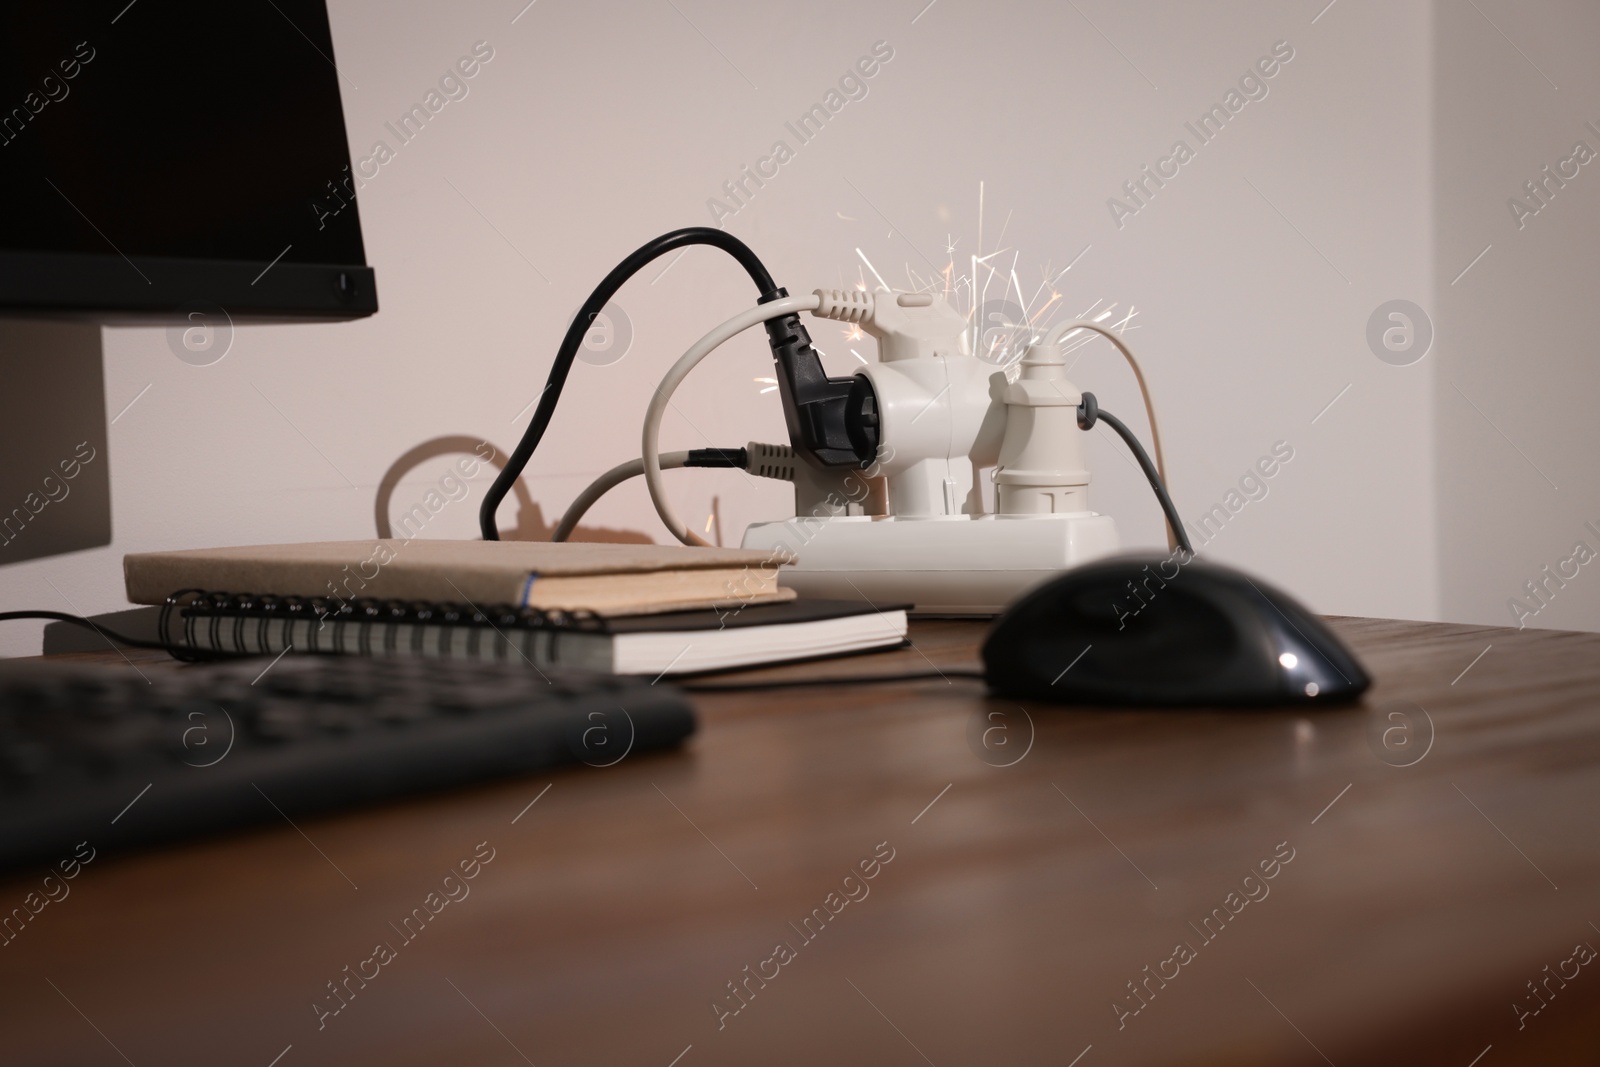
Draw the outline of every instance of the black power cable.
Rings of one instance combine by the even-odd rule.
[[[677,687],[689,692],[703,693],[760,691],[796,688],[806,688],[941,680],[950,683],[954,680],[984,680],[987,676],[983,671],[970,669],[952,669],[943,671],[933,670],[893,674],[784,679],[769,681],[735,682],[707,685],[691,681],[675,683]]]
[[[549,425],[567,377],[588,328],[607,303],[627,281],[655,259],[679,248],[700,244],[719,248],[734,257],[750,276],[765,301],[778,291],[770,274],[752,250],[740,240],[722,230],[708,227],[690,227],[669,232],[642,245],[613,269],[592,292],[569,327],[558,350],[536,410],[519,443],[486,494],[480,508],[480,530],[484,540],[499,540],[496,512],[533,455]]]
[[[1082,401],[1078,409],[1078,426],[1085,431],[1092,429],[1097,420],[1103,420],[1119,435],[1133,453],[1146,476],[1159,502],[1174,538],[1185,553],[1192,557],[1194,552],[1181,520],[1159,473],[1136,436],[1119,418],[1100,408],[1093,392],[1082,392]]]
[[[63,622],[92,630],[110,643],[133,648],[165,651],[181,658],[209,657],[206,650],[154,640],[130,637],[104,627],[88,618],[71,614],[45,610],[0,612],[0,622],[18,620],[42,620]]]

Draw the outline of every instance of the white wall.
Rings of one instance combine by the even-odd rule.
[[[1178,507],[1197,519],[1281,439],[1295,457],[1204,551],[1278,582],[1324,612],[1433,618],[1439,601],[1432,452],[1435,358],[1401,369],[1375,359],[1363,337],[1370,312],[1393,297],[1428,302],[1434,290],[1430,8],[1423,0],[1204,4],[1086,0],[1068,4],[921,2],[741,4],[716,0],[579,5],[515,0],[437,4],[332,0],[334,30],[353,149],[362,155],[477,40],[496,50],[464,100],[451,103],[362,190],[361,211],[384,310],[372,320],[338,326],[241,327],[228,357],[207,368],[179,362],[161,329],[106,330],[106,405],[111,414],[152,386],[110,429],[115,541],[109,548],[0,568],[4,604],[64,608],[49,578],[85,612],[121,608],[120,555],[137,549],[370,536],[374,487],[397,456],[430,437],[460,432],[511,448],[569,317],[603,272],[646,237],[710,220],[706,201],[785,131],[879,40],[895,58],[729,222],[793,292],[857,281],[860,248],[892,285],[945,260],[949,241],[961,265],[978,247],[980,182],[984,186],[983,251],[1032,286],[1088,249],[1057,285],[1072,313],[1101,301],[1138,310],[1126,337],[1143,359],[1161,410]],[[611,367],[579,366],[528,482],[550,521],[593,474],[637,452],[637,424],[658,375],[699,335],[752,300],[751,285],[721,254],[696,249],[653,285],[648,274],[620,296],[637,334],[631,353]],[[751,379],[772,374],[759,336],[733,343],[692,378],[665,433],[669,448],[783,439],[778,400]],[[1119,229],[1106,202],[1180,136],[1280,39],[1295,55],[1225,129]],[[678,472],[671,480],[681,514],[705,517],[716,493],[730,541],[749,521],[786,514],[786,489],[726,472]],[[1161,545],[1160,514],[1132,463],[1097,433],[1090,448],[1096,506],[1116,516],[1128,545]],[[1143,433],[1136,390],[1108,346],[1088,348],[1073,377]],[[594,521],[664,537],[637,486],[599,506]],[[484,480],[430,524],[428,535],[472,537]],[[813,331],[837,373],[854,364],[830,323]],[[395,499],[408,505],[444,467],[419,469]],[[37,637],[13,627],[0,640],[7,655],[37,649]]]
[[[1600,152],[1600,85],[1592,54],[1600,33],[1600,7],[1576,0],[1542,3],[1537,19],[1505,0],[1478,0],[1482,11],[1441,0],[1438,6],[1438,246],[1436,265],[1442,324],[1437,382],[1442,613],[1447,617],[1495,624],[1600,630],[1600,564],[1585,564],[1576,544],[1600,553],[1600,504],[1600,426],[1595,413],[1600,394],[1593,312],[1600,267],[1600,161],[1572,165],[1578,176],[1545,186],[1545,206],[1522,188],[1573,155],[1577,142]],[[1512,211],[1512,197],[1539,211],[1531,216]],[[1489,251],[1457,282],[1456,277],[1486,247]],[[1529,582],[1540,583],[1542,600],[1527,594]]]

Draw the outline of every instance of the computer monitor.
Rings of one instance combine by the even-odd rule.
[[[367,316],[378,310],[374,274],[366,264],[341,101],[341,87],[324,0],[265,0],[223,4],[212,0],[74,0],[70,3],[13,3],[0,8],[0,292],[0,314],[84,316],[102,322],[180,319],[193,310],[222,309],[234,321],[335,320]]]

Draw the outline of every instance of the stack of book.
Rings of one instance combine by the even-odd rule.
[[[536,668],[558,667],[626,674],[674,675],[833,655],[902,645],[907,627],[904,608],[799,598],[778,583],[779,564],[762,551],[648,545],[391,539],[260,546],[129,554],[124,565],[128,599],[137,604],[166,605],[162,626],[167,641],[203,652],[276,655],[284,651],[525,661]]]

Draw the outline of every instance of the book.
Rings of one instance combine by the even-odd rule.
[[[356,600],[333,609],[322,599],[259,597],[193,591],[168,599],[160,623],[161,640],[203,652],[274,655],[284,652],[414,656],[501,662],[525,661],[532,667],[660,676],[687,674],[849,653],[903,645],[908,628],[904,606],[881,609],[854,602],[802,599],[729,608],[612,617],[513,607],[479,610],[460,604]]]
[[[747,605],[793,598],[793,592],[777,585],[778,560],[759,550],[625,544],[381,539],[138,553],[125,555],[124,568],[128,599],[133,603],[159,605],[178,589],[222,590],[258,596],[321,598],[338,605],[360,599],[498,606],[508,604],[545,611],[586,612],[600,616],[631,615],[729,605]]]

